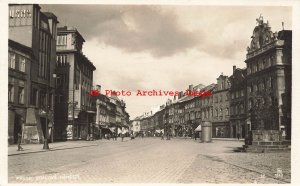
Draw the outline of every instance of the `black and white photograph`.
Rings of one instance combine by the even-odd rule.
[[[224,2],[207,4],[202,1],[172,2],[149,1],[133,2],[58,1],[54,3],[43,1],[1,2],[1,16],[5,21],[1,29],[7,32],[1,38],[1,58],[4,64],[1,68],[2,78],[1,95],[3,104],[1,111],[1,185],[20,184],[208,184],[294,184],[297,150],[297,119],[296,96],[300,93],[296,83],[299,58],[295,59],[295,40],[299,45],[299,18],[295,12],[300,4],[295,1],[275,1],[273,5],[265,1],[256,1],[255,5],[247,1]]]

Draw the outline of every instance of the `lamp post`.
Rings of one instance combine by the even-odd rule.
[[[49,138],[49,128],[48,117],[50,108],[49,99],[49,84],[47,84],[46,91],[47,96],[46,97],[46,104],[47,102],[46,111],[46,123],[45,121],[46,126],[45,137],[44,142],[43,149],[48,150],[49,150],[49,146],[48,142]],[[52,128],[51,133],[52,143],[53,141],[53,136],[54,122],[52,122]],[[53,78],[56,79],[56,74],[53,74]]]
[[[49,84],[47,84],[46,91],[46,104],[47,102],[46,109],[46,120],[45,124],[46,126],[45,133],[44,142],[43,149],[48,150],[49,150],[48,137],[49,128],[48,125],[48,119],[49,103]]]

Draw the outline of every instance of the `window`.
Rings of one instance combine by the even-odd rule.
[[[248,104],[249,108],[248,107],[249,111],[252,107],[253,103],[252,102],[254,101],[250,100],[249,100]]]
[[[244,96],[244,93],[242,89],[241,92],[241,96]]]
[[[248,74],[251,74],[251,66],[249,64],[247,70]]]
[[[253,70],[252,70],[254,74],[256,71],[257,71],[256,66],[255,64],[252,65]]]
[[[50,109],[52,109],[52,104],[53,106],[52,102],[53,104],[53,99],[52,101],[53,97],[52,99],[53,95],[51,94],[49,94],[49,101],[48,99],[49,103],[50,104],[48,104]]]
[[[263,63],[262,68],[263,69],[267,68],[267,60],[265,59],[263,59]]]
[[[18,98],[18,103],[20,104],[24,104],[24,88],[23,87],[19,87]]]
[[[275,62],[273,54],[270,58],[270,64],[271,66],[276,64],[275,63]]]
[[[257,87],[256,83],[253,87],[253,91],[256,92],[257,91]]]
[[[240,104],[240,113],[243,114],[244,114],[244,104],[242,104],[244,103]]]
[[[21,72],[25,72],[25,58],[21,56],[19,58],[19,69]]]
[[[67,45],[67,35],[60,35],[62,36],[57,36],[57,45]]]
[[[273,78],[270,77],[270,88],[273,88]]]
[[[40,102],[40,106],[41,108],[45,108],[46,106],[46,93],[42,92],[40,94],[40,100],[39,98]]]
[[[9,68],[15,69],[15,61],[16,55],[13,53],[9,53]]]
[[[37,100],[38,90],[34,88],[32,89],[31,100],[31,104],[35,106],[36,106],[37,102]]]
[[[236,110],[236,114],[239,114],[240,113],[239,106],[238,105],[234,106],[236,107],[235,110]]]
[[[10,102],[14,102],[14,86],[13,85],[9,85],[8,90],[8,101]]]
[[[229,116],[229,109],[227,107],[226,109],[225,113],[226,111],[226,116]]]
[[[215,97],[215,101],[217,104],[218,100],[218,97],[216,95]]]
[[[223,111],[221,107],[220,110],[219,116],[223,116]]]
[[[217,118],[218,114],[218,109],[215,109],[215,115]]]

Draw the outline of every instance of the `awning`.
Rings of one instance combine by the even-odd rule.
[[[196,127],[195,131],[202,131],[201,128],[201,124],[199,124],[197,128]]]

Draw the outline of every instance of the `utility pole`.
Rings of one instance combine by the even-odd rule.
[[[49,95],[49,87],[48,87],[49,85],[47,84],[47,88],[46,93],[47,91],[46,95],[47,93],[46,98],[46,121],[45,123],[46,127],[44,140],[44,144],[43,149],[48,150],[49,150],[48,139],[48,131],[49,129],[48,124],[48,120],[49,104],[49,97],[48,99]]]

